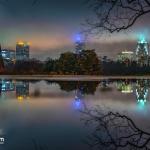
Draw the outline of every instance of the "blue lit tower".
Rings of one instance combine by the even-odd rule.
[[[136,58],[138,63],[142,65],[149,63],[148,62],[149,50],[149,46],[147,41],[142,37],[138,42],[136,52]]]
[[[76,52],[74,53],[79,54],[85,49],[85,44],[84,40],[81,39],[81,35],[77,34],[79,35],[76,36],[75,47]]]
[[[148,94],[149,92],[148,88],[148,84],[147,80],[138,80],[136,86],[136,96],[137,102],[143,105],[147,102],[148,98]]]

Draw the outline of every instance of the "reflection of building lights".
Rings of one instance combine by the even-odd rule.
[[[133,54],[133,52],[131,51],[123,51],[122,54]]]
[[[75,97],[74,104],[74,108],[76,109],[80,109],[81,107],[81,99],[80,99],[77,97]]]
[[[147,87],[147,83],[146,80],[142,80],[137,82],[136,93],[137,102],[138,102],[140,106],[144,106],[147,101],[148,97],[148,93],[149,91]]]
[[[14,91],[15,90],[15,86],[14,82],[10,80],[11,81],[7,80],[1,80],[1,85],[2,83],[1,88],[2,93],[3,92],[10,91]]]
[[[19,102],[22,102],[24,98],[23,96],[18,96],[17,98]]]
[[[30,99],[30,97],[28,96],[25,98]]]
[[[128,94],[129,93],[133,93],[133,88],[131,84],[123,82],[119,82],[121,83],[117,83],[117,89],[123,93]]]
[[[78,110],[81,109],[83,105],[82,100],[83,102],[83,96],[84,96],[81,91],[81,90],[78,89],[76,92],[76,94],[75,98],[73,102],[74,108]]]
[[[17,82],[16,85],[16,96],[18,100],[30,99],[29,98],[29,84],[30,83],[26,82],[20,81],[22,82]]]
[[[133,90],[123,90],[120,92],[125,93],[129,94],[127,93],[133,93]]]

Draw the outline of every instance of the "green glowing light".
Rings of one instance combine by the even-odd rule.
[[[145,36],[143,35],[141,35],[139,39],[139,43],[146,43]]]

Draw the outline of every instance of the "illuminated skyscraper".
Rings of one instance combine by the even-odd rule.
[[[29,50],[30,48],[29,43],[25,42],[17,42],[16,47],[16,60],[28,60],[29,58]]]
[[[142,65],[149,63],[148,62],[149,50],[149,46],[147,42],[147,40],[146,42],[144,38],[143,37],[140,41],[139,39],[138,45],[137,43],[136,55],[137,62]]]
[[[75,45],[76,54],[80,54],[82,51],[83,50],[85,49],[85,42],[82,40],[80,35],[77,35]]]
[[[13,50],[3,49],[2,51],[1,49],[2,56],[4,60],[14,61],[15,59],[15,51]]]
[[[134,60],[133,57],[134,59],[134,53],[131,51],[123,51],[117,55],[117,61],[127,63],[127,64]]]

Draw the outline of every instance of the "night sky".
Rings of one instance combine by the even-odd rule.
[[[0,41],[3,47],[4,48],[8,48],[15,49],[16,40],[17,41],[21,40],[25,41],[29,41],[31,44],[31,57],[35,57],[39,59],[44,59],[49,56],[52,57],[57,57],[61,52],[70,51],[74,51],[74,43],[76,35],[81,31],[82,25],[81,25],[91,12],[84,4],[84,0],[39,0],[36,5],[32,6],[31,0],[5,0],[0,0],[0,2],[4,2],[0,6]],[[147,15],[138,21],[134,27],[127,31],[118,34],[108,35],[103,35],[103,37],[94,37],[92,36],[88,39],[86,49],[91,49],[89,48],[96,49],[97,55],[107,55],[110,57],[114,57],[119,52],[126,49],[130,50],[134,50],[136,46],[136,41],[142,33],[149,42],[150,29],[149,27],[150,25],[149,16]]]

